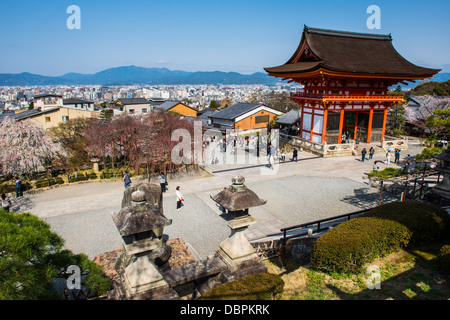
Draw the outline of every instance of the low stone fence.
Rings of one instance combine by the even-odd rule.
[[[382,140],[382,148],[386,151],[390,148],[403,150],[407,150],[408,148],[408,139],[406,138],[407,139],[389,138],[389,137]]]
[[[307,151],[322,157],[326,157],[346,155],[352,155],[355,148],[355,142],[351,141],[350,143],[336,144],[327,144],[326,142],[323,144],[304,139],[296,136],[292,136],[280,133],[280,139],[289,144],[295,147],[300,147],[306,151]]]

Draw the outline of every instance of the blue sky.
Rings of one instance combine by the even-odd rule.
[[[450,73],[450,23],[448,17],[450,10],[450,0],[419,1],[389,0],[355,0],[343,1],[333,0],[309,1],[298,0],[292,1],[240,0],[215,1],[179,0],[160,1],[146,0],[109,1],[97,0],[67,0],[14,1],[0,0],[0,33],[1,37],[0,62],[0,73],[13,73],[28,72],[46,75],[61,75],[68,72],[93,73],[112,67],[131,65],[146,67],[166,67],[172,70],[199,71],[234,71],[243,73],[264,72],[263,68],[282,64],[288,60],[298,45],[304,25],[320,28],[369,33],[391,34],[397,51],[413,63],[423,66],[439,68]],[[370,5],[378,5],[381,11],[381,30],[369,30],[365,23],[370,16],[366,11]],[[70,16],[66,11],[71,4],[81,8],[81,30],[69,30],[65,23]]]

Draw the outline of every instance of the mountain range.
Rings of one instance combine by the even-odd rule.
[[[268,76],[266,73],[258,72],[248,75],[242,74],[235,72],[223,72],[219,71],[207,72],[191,72],[174,70],[170,70],[166,68],[148,68],[133,66],[125,66],[121,67],[111,68],[92,74],[70,73],[59,76],[46,76],[24,72],[19,74],[0,74],[0,86],[22,86],[45,85],[120,85],[146,84],[150,85],[167,84],[185,84],[189,85],[200,84],[222,84],[226,85],[237,84],[274,84],[280,81],[278,79]]]
[[[166,68],[149,68],[133,66],[123,66],[121,67],[111,68],[92,74],[68,73],[61,76],[46,76],[25,72],[18,74],[10,74],[6,73],[0,74],[0,86],[22,86],[45,85],[128,85],[138,84],[157,85],[174,85],[219,84],[228,85],[251,84],[264,84],[268,85],[273,84],[280,83],[279,79],[269,76],[265,73],[259,72],[247,75],[236,72],[224,72],[220,71],[202,72],[193,72],[174,70],[170,70]],[[450,73],[441,73],[435,75],[433,79],[428,79],[424,81],[444,82],[450,79]],[[423,81],[418,82],[400,86],[404,89],[409,89],[413,88]]]

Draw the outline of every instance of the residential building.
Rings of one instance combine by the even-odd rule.
[[[151,104],[147,99],[143,98],[119,98],[112,103],[112,107],[115,111],[115,114],[119,114],[125,112],[132,114],[146,114],[151,112],[153,108]]]
[[[210,127],[214,128],[218,128],[222,130],[230,129],[241,130],[259,130],[267,127],[268,124],[275,116],[284,114],[279,111],[266,106],[261,103],[237,103],[218,112],[210,115],[209,116],[211,123]]]
[[[78,118],[99,118],[99,112],[92,111],[86,110],[78,110],[73,108],[60,107],[48,108],[46,110],[34,109],[14,114],[13,118],[17,121],[28,119],[39,124],[45,131],[53,127],[58,126],[61,122],[65,122],[71,119]]]
[[[34,108],[40,108],[41,111],[44,111],[48,109],[52,109],[56,107],[62,107],[63,105],[63,96],[59,94],[42,94],[38,95],[34,95]]]
[[[63,105],[65,108],[69,108],[79,110],[95,111],[94,104],[94,102],[92,101],[76,98],[70,98],[68,99],[63,99]]]
[[[197,114],[198,110],[180,101],[173,101],[169,100],[158,106],[157,105],[155,109],[163,110],[169,112],[173,112],[179,114],[183,116],[197,117]]]

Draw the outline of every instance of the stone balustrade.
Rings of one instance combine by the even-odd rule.
[[[395,139],[386,138],[388,139],[383,139],[382,144],[382,148],[386,151],[390,148],[403,150],[407,150],[408,148],[408,139]]]
[[[323,144],[304,139],[299,137],[293,136],[288,135],[280,133],[280,138],[285,140],[290,144],[296,147],[303,148],[304,150],[323,157],[326,157],[342,155],[351,155],[355,147],[355,142],[351,141],[350,143],[336,144],[329,144],[325,143]]]

